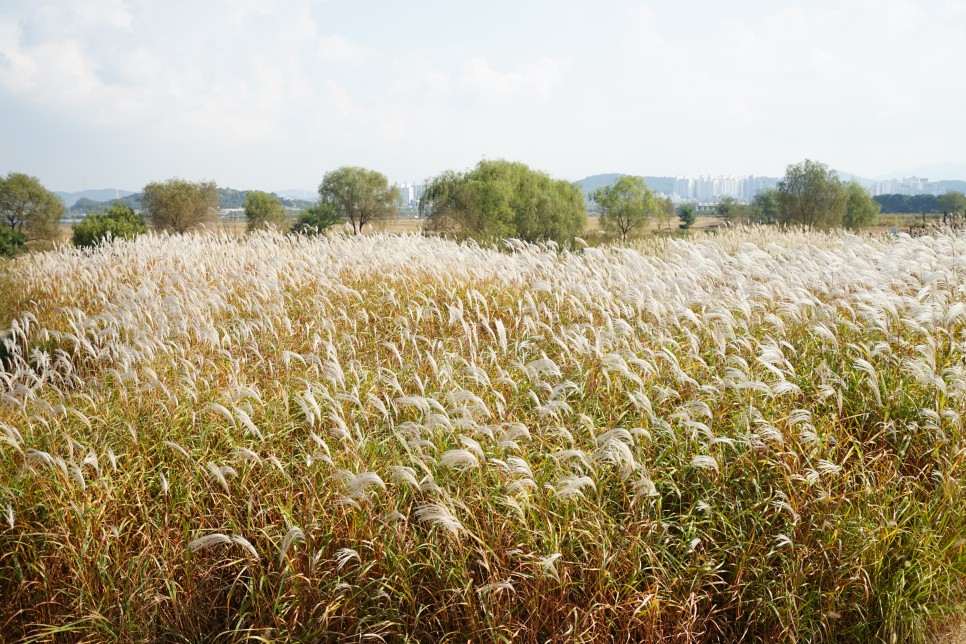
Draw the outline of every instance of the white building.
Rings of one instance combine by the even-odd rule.
[[[400,196],[398,205],[402,208],[414,207],[418,205],[417,186],[413,184],[404,184],[397,186]]]
[[[880,181],[874,184],[871,191],[874,196],[892,194],[899,194],[913,196],[921,194],[938,194],[938,184],[929,182],[928,178],[912,177],[907,177],[900,179],[891,179]]]

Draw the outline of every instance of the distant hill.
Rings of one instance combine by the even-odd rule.
[[[131,191],[121,190],[111,188],[109,189],[92,189],[75,192],[55,192],[61,199],[64,203],[65,207],[72,208],[79,201],[83,199],[94,202],[111,202],[116,199],[126,197],[133,194]]]
[[[122,202],[134,210],[139,210],[141,207],[141,197],[142,193],[131,193],[119,199],[112,198],[100,201],[85,197],[80,198],[71,206],[71,210],[76,214],[90,212],[100,211],[109,207],[114,203],[118,201]]]
[[[122,191],[116,191],[123,196],[119,199],[114,198],[114,190],[107,191],[84,191],[88,192],[110,192],[106,199],[100,199],[84,196],[71,203],[70,207],[75,213],[96,212],[108,208],[117,201],[121,201],[134,210],[142,209],[141,199],[143,192],[133,193]],[[248,191],[228,188],[218,188],[219,202],[219,208],[226,209],[234,209],[243,208],[246,200]],[[318,199],[309,199],[290,198],[282,195],[278,195],[283,206],[290,208],[304,208],[313,204]],[[81,193],[55,193],[59,195],[76,194]]]
[[[846,182],[856,181],[863,187],[870,190],[876,182],[876,180],[862,177],[841,171],[835,170],[836,174],[841,181]]]

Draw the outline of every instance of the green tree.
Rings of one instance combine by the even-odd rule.
[[[882,213],[914,213],[923,214],[941,211],[937,196],[926,194],[915,195],[889,194],[874,197],[875,201],[880,204]]]
[[[691,204],[684,204],[679,207],[677,215],[680,221],[679,228],[683,230],[688,230],[697,222],[697,213],[695,207]]]
[[[285,210],[277,196],[259,191],[248,191],[245,201],[244,208],[247,221],[247,227],[249,231],[272,228],[281,230],[287,226],[287,216]]]
[[[319,188],[321,202],[331,204],[337,214],[350,224],[355,235],[360,234],[366,225],[375,220],[394,216],[398,213],[396,205],[399,199],[399,189],[389,185],[387,177],[376,171],[358,167],[345,166],[325,174]]]
[[[951,191],[937,197],[937,208],[945,215],[966,213],[966,194],[956,191]]]
[[[0,257],[12,257],[26,251],[26,237],[21,233],[13,229],[6,226],[0,226]]]
[[[772,188],[768,188],[760,191],[753,197],[751,205],[754,212],[755,223],[769,224],[773,224],[779,221],[781,214],[779,203],[778,191]]]
[[[847,192],[840,179],[824,164],[809,160],[788,166],[784,177],[778,184],[778,201],[781,214],[781,221],[813,228],[827,228],[841,225],[846,210]]]
[[[113,204],[105,211],[88,214],[82,222],[73,226],[73,242],[75,246],[82,247],[93,246],[103,241],[109,236],[114,239],[130,239],[147,232],[143,217],[137,214],[123,202],[119,201]]]
[[[586,225],[586,209],[583,194],[577,186],[566,181],[554,179],[521,163],[502,160],[483,160],[474,168],[465,172],[447,171],[428,181],[420,203],[420,213],[427,218],[427,231],[490,242],[504,238],[514,237],[528,241],[552,240],[561,244],[570,244]]]
[[[842,225],[851,230],[857,230],[871,226],[875,224],[881,207],[872,197],[870,193],[857,182],[851,181],[846,186],[846,205],[842,220]]]
[[[658,216],[660,224],[664,224],[667,230],[671,231],[671,220],[676,214],[676,207],[670,198],[658,198]]]
[[[592,197],[600,209],[600,225],[606,232],[617,235],[623,243],[631,236],[644,230],[648,220],[652,215],[657,215],[662,205],[646,185],[642,177],[622,175],[613,185],[599,188],[593,192]]]
[[[292,232],[297,234],[312,235],[318,235],[322,234],[329,228],[335,225],[343,222],[343,220],[335,210],[333,205],[328,202],[319,202],[303,211],[292,228]]]
[[[729,223],[733,223],[739,214],[739,205],[733,196],[725,196],[720,199],[715,208],[717,215]]]
[[[5,178],[0,177],[0,222],[11,230],[20,234],[27,240],[52,240],[58,235],[58,225],[64,211],[63,203],[57,195],[45,189],[38,179],[21,173],[9,172]]]
[[[162,182],[151,182],[143,188],[142,203],[149,214],[151,221],[155,228],[176,233],[182,233],[213,220],[218,210],[218,194],[215,182],[193,182],[175,178]]]
[[[481,162],[476,169],[463,173],[448,170],[427,182],[419,206],[421,215],[427,218],[426,227],[428,231],[486,241],[515,236],[514,215],[511,204],[512,196],[512,184],[495,176],[488,164],[494,162]]]

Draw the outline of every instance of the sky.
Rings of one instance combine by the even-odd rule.
[[[808,158],[863,177],[886,177],[914,171],[932,171],[931,179],[966,178],[966,82],[966,0],[651,0],[490,0],[481,3],[446,0],[4,0],[0,5],[0,173],[23,172],[38,177],[48,189],[70,191],[98,188],[140,189],[146,183],[173,177],[216,181],[219,186],[260,190],[315,189],[326,172],[348,164],[379,170],[394,182],[420,182],[443,171],[469,169],[482,159],[507,158],[570,181],[605,172],[663,176],[720,174],[780,176],[787,165]]]

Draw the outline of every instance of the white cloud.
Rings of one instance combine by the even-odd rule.
[[[36,74],[36,64],[32,57],[22,50],[20,27],[14,23],[3,21],[0,25],[0,84],[13,94],[22,94],[29,91],[33,87]]]
[[[406,100],[418,103],[428,100],[435,101],[444,100],[451,96],[452,88],[451,74],[438,67],[420,55],[411,55],[403,57],[394,57],[391,62],[391,80],[388,86],[388,93],[395,100]]]
[[[326,64],[341,66],[358,67],[377,60],[382,57],[381,53],[377,50],[366,47],[340,36],[319,37],[317,52],[319,60]]]
[[[353,114],[354,106],[347,90],[333,80],[329,79],[323,83],[322,101],[321,102],[326,112],[335,117],[346,118]]]
[[[791,0],[781,3],[673,3],[570,0],[549,14],[521,4],[508,24],[496,12],[454,3],[437,15],[421,15],[389,2],[378,11],[355,3],[318,3],[311,0],[173,0],[163,4],[141,0],[17,0],[0,5],[0,116],[19,119],[14,127],[40,141],[51,130],[110,143],[140,161],[122,166],[105,156],[103,174],[139,170],[153,179],[158,158],[241,177],[282,176],[286,188],[301,182],[285,174],[355,162],[410,179],[449,167],[466,167],[484,155],[517,158],[562,176],[611,170],[646,173],[775,172],[806,154],[867,174],[949,158],[949,150],[966,150],[958,121],[966,100],[954,73],[966,61],[964,0],[918,3],[905,0]],[[59,148],[47,148],[42,156],[68,176],[79,163]],[[42,145],[17,147],[6,138],[0,161],[14,166]]]
[[[95,26],[104,25],[124,29],[131,29],[133,17],[125,0],[86,0],[82,2],[72,2],[68,5],[74,17],[79,19],[86,26]]]
[[[560,63],[549,57],[542,57],[535,61],[519,64],[515,70],[504,72],[498,71],[492,68],[486,58],[476,57],[464,61],[460,82],[477,100],[494,103],[505,103],[516,99],[529,98],[548,99],[562,82],[564,76]]]

